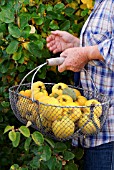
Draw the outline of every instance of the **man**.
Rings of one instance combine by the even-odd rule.
[[[98,92],[109,96],[111,101],[110,104],[109,113],[101,132],[96,135],[90,136],[79,140],[85,149],[84,162],[84,170],[114,170],[114,0],[96,0],[95,3],[94,8],[84,25],[81,32],[80,39],[77,38],[67,32],[63,31],[52,31],[50,36],[47,39],[47,46],[52,53],[62,52],[59,56],[65,58],[64,62],[58,68],[58,72],[62,72],[66,70],[70,70],[74,72],[79,72],[80,70],[80,75],[82,88],[85,88],[89,90],[95,90],[92,83],[90,78],[91,76],[97,88]],[[85,68],[89,73],[88,75],[81,69]],[[73,140],[73,145],[75,145],[75,140]]]

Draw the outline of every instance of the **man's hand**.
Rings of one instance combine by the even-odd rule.
[[[103,62],[103,58],[100,53],[98,49],[98,47],[96,44],[95,46],[81,47],[76,47],[67,49],[59,55],[61,56],[59,57],[64,57],[65,59],[63,63],[59,66],[58,67],[58,71],[61,72],[65,71],[66,70],[70,70],[74,72],[78,72],[82,70],[87,63],[91,60],[102,60]]]
[[[65,31],[55,30],[57,31],[52,31],[50,36],[48,36],[46,40],[47,42],[47,46],[51,52],[52,51],[54,53],[60,52],[64,51],[64,50],[72,47],[79,46],[79,39],[74,36],[71,34]]]

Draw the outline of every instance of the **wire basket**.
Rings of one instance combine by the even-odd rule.
[[[32,83],[22,84],[23,80],[22,81],[19,85],[9,88],[9,96],[11,107],[14,113],[18,120],[22,122],[23,124],[27,124],[28,120],[32,122],[32,127],[39,131],[43,134],[56,140],[61,141],[68,140],[82,135],[84,136],[91,135],[95,135],[100,132],[105,121],[106,120],[109,109],[110,100],[109,100],[108,96],[99,93],[95,90],[96,91],[88,91],[87,89],[83,89],[81,88],[68,85],[68,87],[73,88],[71,89],[76,89],[82,93],[87,100],[88,101],[98,101],[98,103],[91,102],[86,105],[81,105],[83,106],[78,105],[74,106],[70,105],[71,104],[65,106],[61,105],[59,105],[56,98],[52,97],[47,98],[47,103],[43,101],[33,99],[33,93],[31,98],[30,98],[20,94],[18,91],[31,89],[31,84],[33,84],[34,77],[37,72],[40,68],[38,67],[36,72],[34,74],[32,81]],[[45,88],[49,95],[52,91],[52,87],[54,86],[54,83],[45,83]],[[24,79],[29,75],[32,71],[31,71]]]

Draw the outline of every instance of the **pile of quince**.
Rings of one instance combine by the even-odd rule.
[[[24,118],[29,121],[35,123],[38,128],[39,129],[43,127],[46,131],[47,132],[52,131],[55,136],[56,137],[62,139],[67,138],[73,135],[76,130],[81,129],[81,132],[86,135],[87,134],[91,134],[95,133],[99,128],[100,130],[100,119],[99,119],[102,113],[102,106],[100,102],[96,99],[88,99],[82,95],[81,96],[81,92],[77,89],[69,87],[67,84],[61,82],[53,85],[51,88],[51,92],[49,93],[46,89],[46,87],[44,83],[40,81],[39,81],[32,83],[31,89],[23,90],[20,91],[17,103],[17,108],[22,118]]]

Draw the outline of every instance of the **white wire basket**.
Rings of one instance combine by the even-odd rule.
[[[80,106],[80,105],[75,106],[69,105],[64,106],[52,101],[56,100],[52,98],[48,98],[48,102],[47,103],[42,101],[36,100],[34,98],[32,87],[34,79],[34,78],[36,74],[42,66],[46,65],[48,63],[44,63],[44,64],[34,69],[25,76],[19,85],[14,86],[9,88],[9,96],[11,107],[15,116],[16,116],[18,120],[24,124],[27,124],[28,121],[31,121],[31,127],[32,127],[40,132],[45,135],[55,140],[59,141],[63,141],[75,138],[79,136],[83,136],[94,135],[98,134],[102,129],[104,123],[107,117],[107,116],[109,109],[110,102],[109,97],[104,94],[98,93],[96,90],[92,91],[69,85],[67,86],[72,89],[76,89],[82,93],[87,100],[88,101],[98,101],[97,103],[93,102],[89,104]],[[53,83],[44,83],[46,91],[50,94],[51,94],[53,86],[56,85]],[[23,90],[28,90],[26,89],[31,89],[32,93],[31,98],[23,95],[19,93],[19,92]],[[34,70],[35,72],[30,83],[27,83],[23,84],[23,82],[27,76],[33,72]]]

